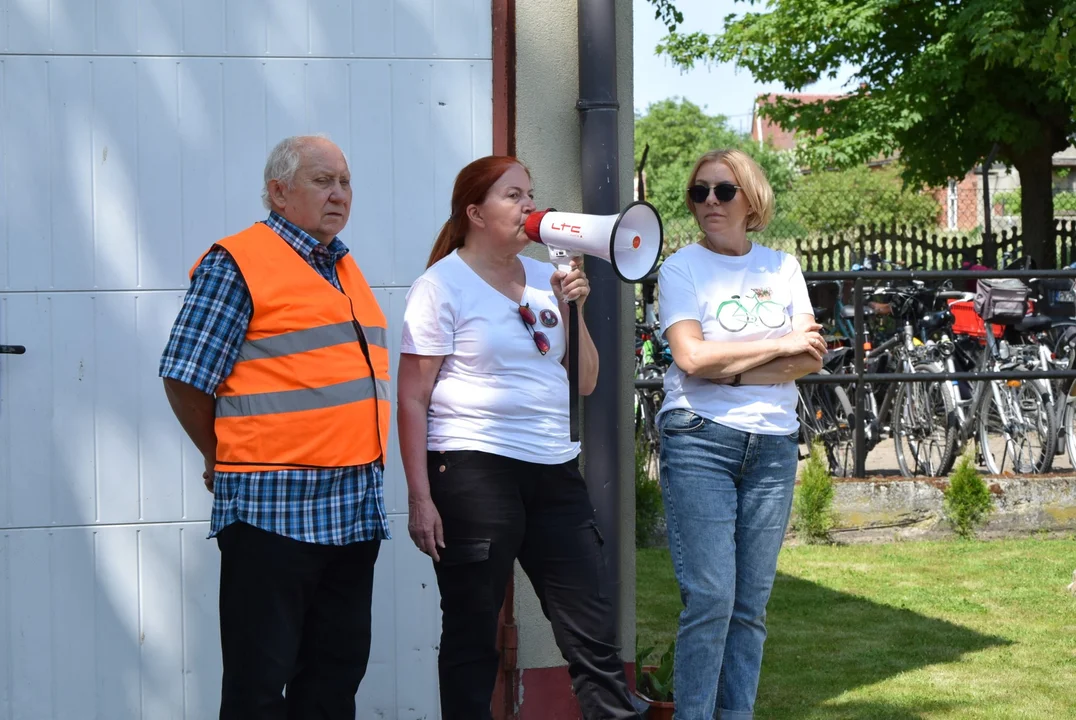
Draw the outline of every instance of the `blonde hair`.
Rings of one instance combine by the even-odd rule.
[[[700,169],[708,163],[719,162],[731,170],[748,204],[747,231],[763,231],[773,219],[775,202],[773,191],[762,169],[749,155],[738,149],[721,149],[708,152],[699,157],[692,170],[687,183],[688,188],[695,184]],[[685,198],[687,206],[698,223],[696,207],[685,189]]]

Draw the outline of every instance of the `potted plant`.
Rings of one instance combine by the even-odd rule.
[[[649,647],[637,652],[635,667],[636,683],[635,694],[649,705],[647,716],[648,720],[672,720],[675,707],[673,688],[673,676],[675,641],[673,641],[661,657],[657,665],[644,665],[644,660],[652,653],[653,647]]]

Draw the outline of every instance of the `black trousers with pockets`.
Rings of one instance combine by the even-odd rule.
[[[371,644],[371,604],[374,566],[380,546],[380,540],[333,546],[305,543],[240,523],[233,523],[217,535],[221,556],[220,591],[220,621],[223,669],[220,720],[355,720],[355,695],[366,670]]]
[[[631,703],[619,650],[610,596],[611,588],[594,511],[576,461],[555,465],[540,465],[475,451],[429,452],[428,460],[431,494],[442,519],[446,544],[435,567],[440,592],[443,622],[439,661],[442,720],[490,720],[490,704],[498,667],[497,624],[506,586],[517,558],[532,583],[568,668],[583,717],[589,720],[639,719]]]

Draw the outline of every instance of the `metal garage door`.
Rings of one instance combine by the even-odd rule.
[[[216,619],[217,549],[206,537],[210,498],[200,484],[201,460],[170,414],[156,374],[158,359],[187,284],[186,269],[210,243],[265,216],[259,198],[262,165],[269,148],[284,135],[326,131],[350,157],[356,191],[350,226],[344,236],[397,329],[407,287],[421,271],[436,229],[447,216],[451,181],[462,164],[491,150],[490,6],[479,0],[9,0],[0,7],[0,343],[26,345],[25,355],[0,355],[0,718],[187,718],[202,720],[215,716],[220,668]],[[385,545],[377,568],[373,657],[359,697],[359,717],[436,718],[435,654],[440,622],[432,569],[407,538],[405,487],[394,442],[386,492],[395,540]]]

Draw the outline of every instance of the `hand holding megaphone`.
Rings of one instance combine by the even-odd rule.
[[[581,267],[581,257],[569,258],[569,263],[564,266],[559,266],[551,279],[552,290],[560,303],[576,303],[584,301],[590,291],[589,282]]]
[[[615,272],[623,281],[631,283],[639,281],[652,271],[660,256],[663,243],[663,232],[660,218],[654,207],[643,201],[635,201],[619,214],[603,216],[561,212],[550,209],[530,213],[525,224],[525,231],[530,240],[547,245],[551,260],[561,271],[570,272],[570,259],[584,254],[599,257],[611,263]]]

